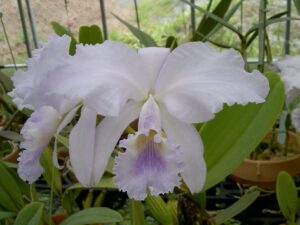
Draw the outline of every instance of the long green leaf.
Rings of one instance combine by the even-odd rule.
[[[24,207],[19,213],[15,221],[14,225],[40,225],[42,224],[43,208],[44,208],[42,203],[38,202],[32,202]]]
[[[145,201],[146,205],[155,219],[161,224],[164,225],[171,225],[173,224],[172,215],[167,206],[167,205],[160,196],[156,196],[158,197],[148,195],[148,196]]]
[[[300,0],[294,0],[294,4],[296,8],[299,15],[300,15]]]
[[[144,211],[144,207],[142,203],[138,201],[132,200],[130,200],[131,208],[131,225],[143,225],[145,224]]]
[[[216,118],[208,122],[201,127],[201,136],[204,142],[205,154],[205,158],[208,170],[205,190],[213,186],[221,181],[235,169],[252,150],[258,145],[265,135],[271,128],[280,114],[285,97],[283,84],[278,75],[274,73],[267,73],[267,77],[269,81],[270,91],[265,103],[261,104],[249,104],[245,106],[237,105],[227,107],[221,112],[216,115]]]
[[[209,12],[202,8],[193,4],[188,1],[184,0],[180,0],[183,2],[193,7],[199,11],[203,13],[209,17],[210,18],[216,21],[228,29],[240,36],[242,36],[242,35],[237,28],[230,24],[226,21],[218,16],[214,15],[213,13]]]
[[[297,190],[296,186],[293,179],[287,172],[283,171],[281,172],[280,172],[277,179],[276,188],[276,194],[278,203],[281,211],[287,221],[293,223],[295,220],[296,212],[298,203]]]
[[[71,39],[69,51],[70,55],[74,55],[75,54],[77,41],[74,37],[72,33],[67,29],[57,22],[56,21],[52,21],[51,24],[52,27],[55,32],[58,36],[69,35],[67,36],[71,37]]]
[[[43,153],[40,159],[40,162],[44,170],[43,176],[50,188],[51,187],[52,189],[52,184],[54,185],[53,188],[53,190],[56,195],[60,195],[62,191],[62,187],[61,176],[57,168],[53,165],[52,158],[52,151],[48,148],[46,148]]]
[[[224,17],[224,20],[228,22],[235,13],[239,8],[243,1],[244,0],[241,0],[233,6],[226,14]],[[202,41],[204,42],[208,40],[219,30],[223,27],[221,23],[220,25],[219,23],[213,28],[215,29],[211,29],[209,33],[204,37],[203,37]]]
[[[286,17],[284,18],[278,18],[270,19],[266,20],[265,26],[267,27],[267,26],[277,23],[281,22],[285,22],[289,20],[300,20],[300,18],[290,17],[292,18]],[[262,24],[259,24],[255,25],[249,29],[245,35],[246,37],[250,35],[253,32],[257,31],[259,27]]]
[[[116,18],[117,19],[125,25],[132,33],[132,34],[136,36],[141,43],[142,44],[146,47],[156,47],[157,45],[154,39],[148,34],[144,32],[133,26],[124,20],[117,16],[118,15],[113,14]]]
[[[103,43],[104,40],[102,34],[101,30],[97,25],[94,25],[90,26],[81,26],[79,32],[79,43],[86,44],[90,44],[94,45],[98,43],[99,44]]]
[[[194,41],[202,41],[206,35],[216,27],[219,23],[215,20],[210,17],[208,17],[205,15],[199,24],[196,30],[196,32],[193,38],[191,39]],[[231,4],[232,0],[223,0],[219,2],[219,3],[212,12],[212,13],[220,18],[223,18],[225,15]]]
[[[91,208],[85,209],[74,214],[69,217],[63,221],[60,225],[82,225],[100,223],[114,223],[121,222],[123,219],[121,215],[117,212],[111,209],[103,207],[98,207],[94,208]]]
[[[0,187],[5,190],[8,194],[9,196],[17,206],[20,206],[24,204],[24,199],[23,201],[22,193],[16,182],[13,177],[3,163],[0,160]]]
[[[16,214],[17,213],[13,212],[0,211],[0,221],[6,219],[11,218],[16,216]]]
[[[259,191],[254,191],[245,194],[238,200],[227,208],[219,212],[214,218],[216,225],[220,225],[226,222],[230,219],[237,215],[243,211],[247,208],[256,200],[260,193]]]
[[[0,207],[1,205],[4,209],[16,212],[18,211],[18,208],[9,195],[6,190],[4,190],[0,185]]]

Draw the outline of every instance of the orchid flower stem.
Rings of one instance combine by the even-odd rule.
[[[52,212],[53,206],[54,190],[54,176],[55,168],[53,165],[51,175],[51,185],[50,196],[49,211],[49,221],[52,221]]]
[[[37,195],[35,187],[35,183],[34,183],[30,185],[30,197],[32,202],[37,201],[38,197],[37,199]]]
[[[96,199],[94,205],[92,206],[96,207],[100,207],[101,206],[106,195],[106,192],[101,192]]]
[[[84,209],[89,208],[93,205],[92,204],[94,196],[94,191],[91,189],[90,189],[85,200],[83,204]]]

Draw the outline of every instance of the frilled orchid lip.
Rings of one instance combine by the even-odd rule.
[[[120,142],[120,147],[124,148],[126,152],[119,153],[115,160],[113,171],[116,175],[114,178],[115,183],[117,184],[122,191],[126,191],[129,197],[138,200],[144,200],[148,194],[156,196],[162,193],[167,193],[172,191],[175,186],[179,186],[181,181],[180,173],[183,172],[184,166],[182,159],[182,152],[179,146],[171,143],[167,139],[162,137],[154,131],[150,131],[148,137],[145,134],[137,133]]]

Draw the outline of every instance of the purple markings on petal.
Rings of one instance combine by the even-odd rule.
[[[126,139],[120,142],[120,146],[127,150],[123,153],[119,153],[115,160],[115,164],[112,171],[115,173],[114,181],[122,191],[126,191],[129,197],[138,200],[144,200],[149,192],[156,196],[162,193],[166,193],[172,191],[174,187],[180,185],[180,179],[179,174],[183,172],[183,168],[182,153],[179,147],[169,142],[162,137],[158,138],[152,136],[151,131],[149,137],[139,133],[130,136]],[[157,134],[154,136],[161,136]]]
[[[165,161],[159,153],[158,144],[154,142],[153,138],[148,138],[147,142],[144,149],[138,155],[137,159],[134,164],[134,174],[137,175],[147,172],[147,170],[152,170],[153,173],[158,173],[163,172],[166,168],[166,163]]]

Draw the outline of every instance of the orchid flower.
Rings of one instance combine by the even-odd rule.
[[[53,136],[57,136],[62,129],[72,120],[78,108],[75,104],[79,101],[69,99],[65,96],[58,96],[55,94],[49,95],[40,88],[40,83],[54,67],[64,64],[66,58],[69,57],[69,50],[70,38],[66,36],[61,37],[53,36],[48,43],[41,48],[33,51],[33,58],[28,60],[28,71],[23,71],[19,70],[12,78],[15,87],[13,91],[9,94],[13,99],[19,109],[28,108],[35,111],[26,122],[21,132],[24,139],[20,146],[24,151],[20,152],[18,171],[19,176],[25,181],[32,183],[37,180],[39,176],[44,172],[39,162],[40,157],[43,151],[50,141]],[[56,155],[54,153],[54,163],[58,166]]]
[[[286,103],[288,107],[288,108],[291,112],[291,120],[293,125],[297,131],[298,132],[300,132],[300,78],[299,74],[300,68],[300,56],[285,56],[279,60],[275,63],[280,70],[280,74],[285,86]]]
[[[295,97],[299,96],[300,92],[300,78],[299,74],[300,66],[300,56],[286,56],[278,60],[275,64],[277,65],[280,70],[280,74],[285,86],[286,97],[287,103],[288,104],[292,103],[295,99]]]
[[[52,69],[47,77],[41,81],[40,86],[48,95],[64,96],[69,99],[80,99],[82,106],[80,119],[71,132],[69,140],[71,165],[77,178],[81,184],[88,187],[97,185],[104,172],[110,156],[119,140],[122,133],[131,122],[138,119],[138,130],[119,142],[119,146],[125,151],[119,153],[115,160],[113,171],[115,175],[114,180],[120,189],[127,192],[130,197],[141,201],[149,194],[155,195],[172,191],[175,186],[179,186],[183,180],[192,193],[199,192],[205,183],[206,175],[206,164],[203,156],[204,150],[202,140],[193,124],[205,122],[211,119],[223,108],[223,104],[232,105],[236,103],[244,105],[250,102],[263,103],[269,91],[268,80],[257,71],[249,73],[244,70],[244,60],[232,50],[228,50],[221,53],[200,42],[188,43],[179,46],[172,52],[166,48],[143,48],[136,51],[124,44],[116,42],[107,41],[100,45],[89,46],[77,45],[75,55],[69,58],[62,64]],[[106,117],[98,124],[97,120],[98,113]]]

